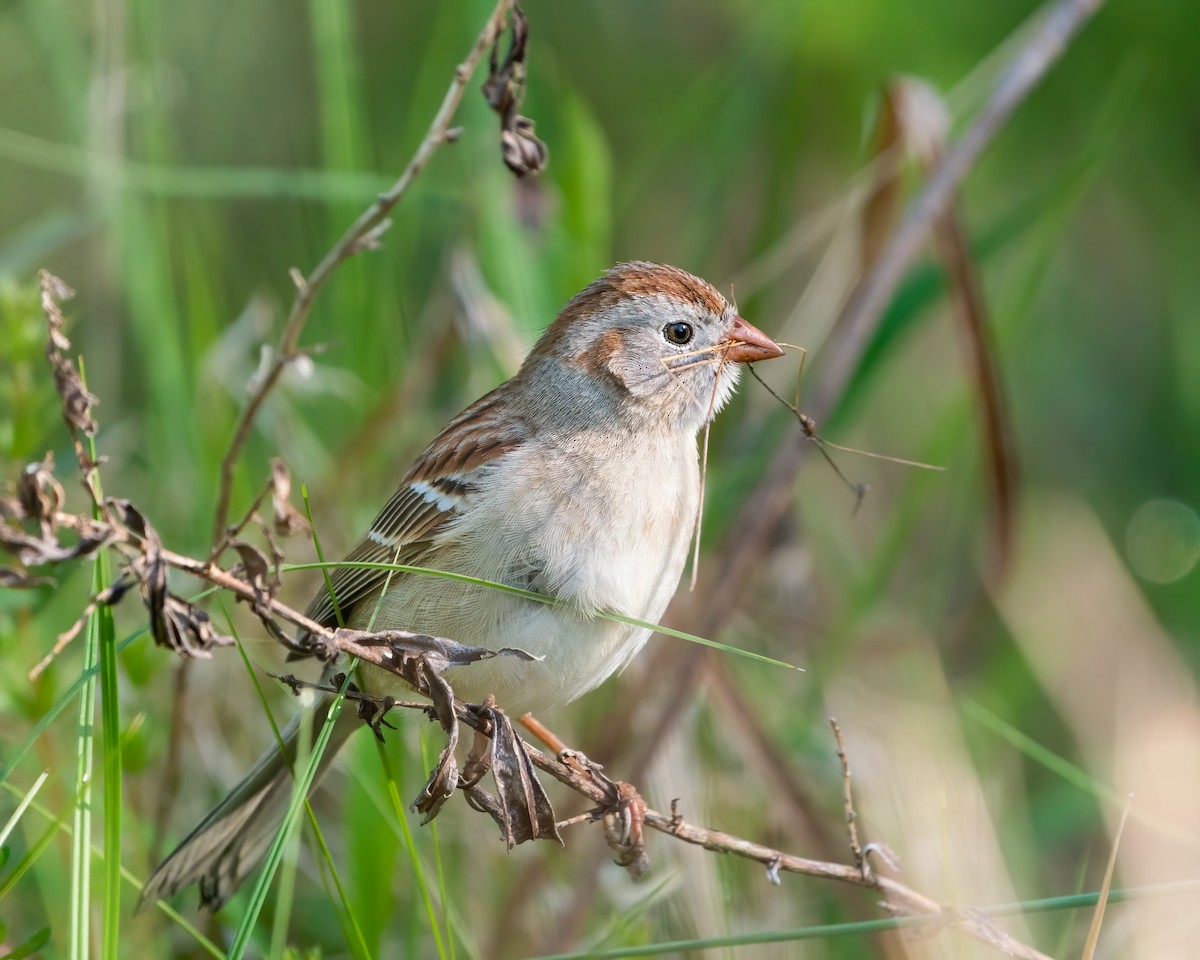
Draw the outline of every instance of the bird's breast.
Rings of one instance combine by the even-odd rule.
[[[684,565],[698,496],[695,442],[642,442],[613,446],[586,435],[526,445],[496,462],[477,485],[468,508],[434,543],[429,565],[486,580],[522,587],[555,598],[555,604],[545,604],[482,587],[424,577],[408,578],[389,593],[377,624],[424,631],[489,648],[515,647],[541,658],[537,663],[501,657],[449,672],[451,682],[460,697],[477,701],[490,692],[509,710],[541,709],[574,699],[626,665],[647,639],[650,631],[603,617],[605,611],[656,623],[674,592]]]

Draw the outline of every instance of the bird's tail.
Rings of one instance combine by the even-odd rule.
[[[276,746],[261,757],[245,778],[219,803],[201,821],[151,875],[143,889],[137,908],[165,897],[196,881],[199,885],[201,907],[214,912],[222,906],[258,864],[275,837],[285,815],[293,789],[292,766],[301,732],[301,716],[296,716],[282,734],[285,751]],[[313,783],[322,776],[339,748],[361,724],[352,710],[344,709],[336,721]],[[314,742],[334,697],[324,694],[315,706],[310,731]]]

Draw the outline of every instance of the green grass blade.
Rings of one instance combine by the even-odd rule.
[[[330,573],[331,565],[326,565],[325,557],[314,520],[306,484],[301,483],[301,494],[304,505],[306,516],[312,536],[314,547],[318,560],[322,565],[322,572],[327,592],[330,598],[337,624],[341,627],[345,627],[345,621],[338,602]]]
[[[720,948],[854,936],[945,922],[940,915],[891,918],[814,926],[793,929],[663,942],[652,944],[539,956],[535,960],[616,960],[678,953],[682,954]],[[973,911],[993,917],[1094,907],[1101,898],[1101,891],[991,906]],[[1190,894],[1200,890],[1200,879],[1142,887],[1110,890],[1105,901],[1109,904],[1152,897]]]
[[[345,919],[354,935],[346,937],[356,955],[368,958],[372,956],[361,925],[353,909],[311,805],[306,802],[306,808],[312,829],[331,879],[336,889]],[[301,494],[310,531],[318,560],[324,562],[324,553],[313,517],[307,486],[302,483]],[[341,626],[344,621],[327,568],[323,573],[327,590],[333,607],[336,622]]]
[[[19,881],[51,844],[58,833],[60,829],[68,829],[65,823],[70,813],[64,812],[62,816],[57,820],[39,837],[14,866],[11,872],[0,885],[0,902],[15,888]],[[16,789],[10,784],[3,784],[12,792],[17,793]],[[34,804],[32,809],[37,810],[38,806]]]
[[[278,901],[272,932],[270,956],[281,956],[285,947],[292,898],[295,860],[290,856],[285,859],[285,867],[279,888]],[[282,751],[286,749],[282,734],[271,709],[264,690],[252,665],[233,619],[222,603],[222,608],[230,634],[234,640],[241,659],[254,686],[261,705],[271,727],[277,747]],[[309,816],[314,816],[306,797],[305,806]],[[309,731],[302,731],[301,742],[305,742]],[[294,762],[298,765],[302,763],[302,758],[296,757]]]
[[[42,772],[29,790],[21,800],[17,808],[0,831],[0,848],[2,848],[11,833],[49,776],[49,770]]]
[[[966,716],[1010,744],[1023,754],[1086,793],[1117,807],[1122,806],[1122,799],[1116,791],[1036,741],[972,699],[963,699],[958,706]]]
[[[431,842],[433,848],[439,895],[444,911],[449,960],[456,960],[455,936],[448,905],[446,877],[436,819],[428,823]],[[418,742],[423,769],[430,770],[433,765],[427,753],[427,744],[423,731],[418,730]]]
[[[95,664],[81,673],[48,711],[42,716],[22,743],[17,747],[0,775],[0,785],[5,784],[20,762],[45,731],[80,694],[86,683],[94,681],[99,672],[99,665]],[[117,645],[117,652],[123,650],[147,631],[143,628],[129,635]]]
[[[19,873],[24,873],[37,857],[52,841],[55,835],[61,831],[70,835],[71,827],[66,823],[67,815],[56,818],[49,810],[36,802],[31,802],[29,808],[52,822],[47,831],[30,850],[22,861],[23,867]],[[226,960],[225,953],[169,905],[160,900],[155,906],[194,938],[203,949],[217,960]],[[145,885],[122,865],[119,875],[139,893]],[[0,900],[20,877],[15,872],[0,888]],[[1,787],[16,796],[21,796],[20,790],[11,783],[2,783]],[[91,854],[102,861],[107,859],[103,850],[92,844]]]
[[[45,731],[77,697],[85,684],[96,677],[100,667],[96,665],[89,670],[82,671],[72,684],[46,712],[42,715],[29,734],[11,755],[7,764],[0,773],[0,785],[5,784],[20,762]],[[147,632],[146,628],[139,628],[131,633],[116,645],[116,652],[120,653]],[[210,587],[190,597],[190,602],[196,602],[219,590],[215,587]]]
[[[70,145],[44,140],[16,130],[0,128],[0,157],[37,169],[88,180],[103,186],[162,196],[219,199],[253,199],[286,198],[302,200],[360,202],[367,201],[389,187],[393,179],[366,172],[304,169],[213,166],[193,167],[122,160],[119,165],[107,154],[86,151]]]
[[[403,831],[404,841],[410,855],[413,870],[426,911],[430,929],[434,937],[439,960],[446,960],[447,955],[441,935],[435,909],[423,868],[408,821],[405,808],[399,796],[397,775],[393,771],[385,749],[382,743],[376,741],[377,748],[385,773],[388,794],[393,806],[397,822]]]
[[[288,824],[280,831],[289,838],[283,845],[279,868],[277,872],[276,903],[272,923],[269,956],[277,957],[284,956],[294,900],[295,882],[299,845],[290,841],[296,830]],[[296,754],[293,761],[297,770],[306,767],[310,755],[312,711],[301,711]],[[308,806],[306,794],[302,805]]]
[[[112,854],[105,859],[103,901],[102,956],[107,960],[117,960],[119,949],[121,890],[120,872],[122,781],[121,738],[117,666],[117,647],[112,607],[102,606],[97,609],[99,649],[99,678],[101,693],[102,749],[104,812],[103,818],[104,849]],[[111,582],[110,558],[105,550],[97,558],[97,585],[99,590],[106,589]]]
[[[359,922],[351,905],[345,889],[335,866],[332,854],[326,842],[311,805],[306,802],[306,810],[321,856],[321,863],[329,872],[329,877],[335,888],[340,906],[338,913],[349,948],[354,956],[363,960],[371,960],[372,955]]]
[[[231,960],[239,960],[244,954],[274,877],[301,807],[306,799],[315,777],[320,760],[328,743],[353,671],[353,664],[329,709],[302,775],[294,785],[292,799],[280,828],[267,854],[261,871],[228,953]]]
[[[1097,905],[1101,897],[1100,891],[1081,893],[991,906],[981,911],[991,916],[999,916],[1091,908]],[[1106,899],[1109,904],[1160,897],[1193,894],[1200,891],[1200,878],[1150,885],[1110,890]]]
[[[535,602],[552,605],[558,602],[555,598],[535,592],[466,575],[424,567],[401,564],[339,561],[295,564],[284,564],[283,569],[289,572],[293,571],[339,567],[377,570],[431,576],[483,587],[525,598]],[[707,646],[720,651],[769,665],[803,672],[803,668],[792,664],[686,632],[609,611],[598,611],[596,617],[647,629],[660,634]]]
[[[70,867],[68,957],[72,960],[87,960],[89,945],[91,813],[96,677],[99,670],[100,622],[97,610],[90,615],[85,626],[82,675],[86,678],[81,686],[76,728],[74,802],[72,817],[72,837]],[[93,578],[93,594],[102,589],[100,567],[97,561]]]

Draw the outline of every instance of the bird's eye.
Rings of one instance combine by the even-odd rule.
[[[694,334],[694,330],[691,324],[684,322],[676,322],[668,324],[664,328],[663,333],[666,339],[670,342],[677,345],[684,345],[690,342],[693,338]]]

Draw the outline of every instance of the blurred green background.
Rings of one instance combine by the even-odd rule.
[[[973,381],[931,249],[905,281],[826,434],[838,443],[949,466],[941,475],[838,454],[841,469],[872,488],[861,510],[826,465],[810,458],[794,488],[793,509],[718,639],[807,667],[804,674],[708,655],[686,705],[661,726],[654,676],[691,652],[684,641],[658,637],[629,673],[546,722],[620,776],[649,752],[638,783],[651,804],[791,852],[845,860],[840,775],[826,717],[839,714],[858,778],[864,830],[902,855],[908,883],[948,902],[999,903],[1098,888],[1111,841],[1112,795],[1140,792],[1121,884],[1199,877],[1200,768],[1193,673],[1200,662],[1200,233],[1200,11],[1177,1],[1121,2],[1103,8],[969,176],[961,202],[1010,405],[1023,496],[1014,566],[1004,582],[986,576],[989,501]],[[442,149],[395,212],[381,249],[347,262],[318,300],[303,341],[325,349],[288,375],[262,412],[238,476],[234,514],[251,500],[277,453],[306,485],[327,554],[349,548],[427,439],[462,406],[509,374],[565,299],[617,259],[672,261],[737,294],[743,316],[811,352],[804,377],[820,376],[821,345],[859,270],[860,201],[881,89],[898,72],[926,79],[945,95],[958,132],[981,103],[1032,4],[781,0],[526,2],[531,32],[526,107],[551,155],[541,179],[517,183],[499,161],[497,124],[472,81],[458,118],[460,142]],[[484,2],[164,4],[145,0],[12,0],[0,6],[0,462],[5,480],[52,448],[73,499],[78,492],[44,354],[34,272],[47,266],[80,292],[67,311],[98,407],[105,491],[134,500],[176,551],[205,554],[220,460],[264,343],[273,343],[291,299],[289,267],[307,271],[408,160],[491,6]],[[727,957],[994,956],[953,933],[918,942],[893,934],[753,946],[755,933],[878,916],[871,895],[796,876],[771,887],[760,869],[651,837],[652,874],[634,888],[589,827],[572,827],[566,846],[503,850],[492,824],[456,802],[408,845],[391,809],[375,749],[364,738],[315,801],[362,935],[353,949],[306,842],[285,942],[321,956],[520,956],[723,935],[745,937]],[[233,650],[191,670],[178,788],[163,837],[156,837],[177,663],[143,638],[122,653],[123,863],[140,878],[271,739],[253,687]],[[85,605],[90,571],[80,567],[53,589],[0,594],[0,759],[4,764],[79,675],[77,647],[32,686],[24,676]],[[729,524],[796,423],[750,380],[712,434],[703,571],[738,537]],[[51,957],[66,951],[68,842],[32,809],[9,838],[0,909],[9,948],[48,925]],[[76,740],[69,706],[6,777],[19,796],[48,768],[40,802],[52,818],[70,814]],[[1105,955],[1186,956],[1200,911],[1152,897],[1173,922],[1153,923],[1131,906],[1110,909]],[[187,933],[154,910],[132,919],[125,888],[122,956],[204,956]],[[406,715],[387,747],[403,800],[415,795],[437,743],[432,730]],[[1007,928],[1055,955],[1078,955],[1088,917],[1056,911]],[[235,615],[259,670],[277,666],[275,646]],[[201,928],[221,944],[238,921],[244,896]],[[789,394],[800,363],[793,354],[763,375]],[[116,611],[118,638],[143,625],[133,601]],[[295,574],[283,595],[302,604],[318,578]],[[266,953],[278,909],[270,899],[254,947]],[[289,560],[311,559],[311,545],[295,542]],[[1147,744],[1176,744],[1160,761]]]

